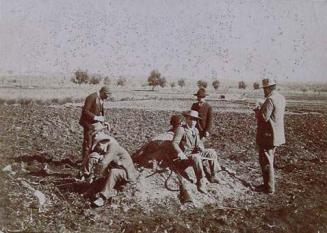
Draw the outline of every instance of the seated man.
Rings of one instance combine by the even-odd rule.
[[[115,139],[105,134],[98,134],[94,139],[94,144],[92,147],[92,152],[89,157],[88,165],[86,166],[89,170],[94,169],[95,164],[99,163],[99,171],[100,175],[105,176],[106,180],[104,187],[102,187],[101,191],[96,196],[96,200],[92,203],[97,207],[103,206],[107,199],[116,195],[116,191],[114,188],[117,183],[122,181],[127,182],[135,182],[137,177],[138,173],[134,166],[133,162],[128,152],[124,148],[119,145]]]
[[[194,169],[197,179],[197,186],[199,191],[205,193],[207,192],[206,187],[206,175],[204,169],[203,160],[207,160],[210,168],[209,181],[213,183],[218,183],[217,172],[221,169],[218,163],[217,159],[217,155],[214,149],[204,149],[203,143],[200,139],[199,131],[196,127],[196,123],[200,118],[197,111],[192,110],[184,113],[183,114],[185,118],[185,124],[177,128],[173,139],[172,144],[179,159],[187,161],[191,163]]]

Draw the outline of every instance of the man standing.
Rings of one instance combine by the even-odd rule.
[[[81,117],[79,122],[81,126],[82,126],[84,130],[84,134],[82,148],[82,152],[83,160],[89,154],[92,143],[92,133],[93,129],[92,124],[99,122],[104,122],[105,120],[104,115],[104,111],[103,102],[111,95],[110,91],[108,87],[105,86],[101,88],[99,92],[96,92],[91,94],[86,98],[82,111]]]
[[[201,119],[198,115],[198,111],[190,110],[192,111],[184,112],[183,114],[185,118],[185,125],[179,126],[176,130],[172,143],[177,155],[180,160],[185,160],[190,161],[194,169],[197,179],[197,186],[199,191],[205,193],[207,192],[206,187],[206,176],[203,164],[203,160],[207,160],[210,168],[209,181],[213,183],[218,183],[217,173],[220,169],[220,165],[218,164],[216,151],[213,149],[204,149],[203,143],[200,139],[199,131],[196,127],[197,121]]]
[[[257,121],[257,130],[256,141],[259,151],[259,162],[261,167],[263,178],[264,184],[258,187],[257,186],[257,191],[269,193],[275,193],[274,165],[274,156],[276,148],[281,145],[285,143],[284,126],[284,115],[286,103],[285,98],[281,94],[277,92],[276,87],[276,81],[269,79],[263,79],[262,82],[265,97],[265,101],[260,108],[256,108],[255,110]]]
[[[212,108],[206,101],[206,96],[207,96],[206,92],[204,88],[200,88],[195,95],[196,97],[197,95],[197,102],[192,104],[191,110],[194,110],[198,112],[201,119],[199,120],[198,121],[197,127],[199,131],[201,139],[209,137],[211,128],[212,126]]]

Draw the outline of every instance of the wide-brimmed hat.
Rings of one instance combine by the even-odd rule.
[[[189,116],[193,118],[200,119],[202,118],[200,117],[199,116],[198,112],[194,110],[189,110],[191,111],[186,111],[182,113],[184,117],[187,116]]]
[[[112,94],[111,93],[111,92],[108,86],[103,86],[102,88],[101,86],[100,92],[102,92],[108,95]]]
[[[201,88],[197,91],[198,92],[193,95],[203,98],[209,95],[206,94],[206,90],[203,88]]]
[[[262,88],[270,87],[271,86],[276,85],[276,81],[272,79],[266,78],[267,79],[263,79],[262,82]]]
[[[98,143],[108,141],[112,140],[110,139],[112,138],[108,135],[102,132],[97,133],[94,137],[94,140],[92,146],[92,148],[90,149],[94,150],[94,149]]]

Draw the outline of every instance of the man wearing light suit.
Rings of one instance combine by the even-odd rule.
[[[205,168],[209,168],[209,181],[212,183],[219,183],[217,172],[221,169],[217,159],[217,152],[213,149],[205,149],[201,140],[200,139],[200,135],[198,130],[196,127],[197,121],[201,119],[197,111],[191,110],[190,111],[184,112],[183,115],[185,118],[185,124],[178,127],[175,132],[172,143],[174,149],[176,153],[178,158],[182,161],[189,163],[193,166],[194,170],[197,180],[197,187],[199,191],[205,193],[207,192],[206,185],[206,177]],[[207,161],[209,166],[208,167],[203,165],[203,161]]]
[[[263,178],[264,184],[258,187],[257,186],[257,191],[261,191],[267,193],[275,193],[274,161],[275,151],[278,146],[279,146],[285,143],[284,125],[284,116],[286,103],[285,99],[276,89],[276,81],[269,79],[263,79],[262,82],[265,97],[265,101],[260,108],[253,109],[255,110],[257,121],[257,130],[256,141],[259,151],[259,162],[261,167]]]

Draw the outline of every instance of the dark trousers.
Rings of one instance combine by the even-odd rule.
[[[82,160],[84,161],[88,156],[90,152],[92,144],[92,130],[91,130],[87,127],[83,127],[83,135],[82,152]]]
[[[268,149],[259,146],[259,161],[261,168],[263,177],[264,185],[267,191],[272,192],[276,191],[275,190],[275,186],[274,167],[274,156],[276,147],[268,148]]]

